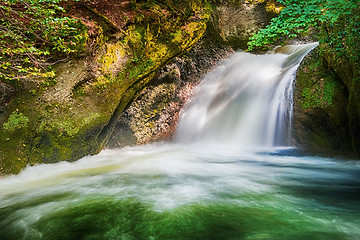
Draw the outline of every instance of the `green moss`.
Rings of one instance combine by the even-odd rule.
[[[105,52],[100,58],[98,61],[99,67],[99,71],[106,76],[111,79],[114,78],[114,75],[121,71],[125,62],[126,62],[127,58],[126,50],[121,42],[116,42],[118,43],[108,43],[104,44]],[[99,78],[99,80],[97,81],[106,82],[104,79]]]
[[[321,148],[330,149],[331,149],[332,145],[329,140],[329,136],[323,131],[314,131],[316,132],[311,132],[309,136],[312,142],[316,143],[317,146],[321,146]]]
[[[354,73],[360,73],[360,48],[359,44],[360,38],[360,8],[356,7],[358,8],[354,8],[351,14],[344,14],[335,22],[327,22],[322,25],[322,30],[320,34],[320,42],[323,53],[326,58],[331,65],[336,69],[340,71],[340,69],[345,70],[346,77],[354,77],[359,75]]]
[[[24,129],[16,130],[16,134],[10,134],[7,132],[3,132],[0,136],[0,176],[3,174],[10,174],[17,173],[26,166],[28,160],[27,156],[27,152],[31,151],[28,145],[27,137],[27,133]]]
[[[311,148],[327,149],[348,151],[351,147],[349,132],[349,125],[347,111],[349,100],[349,93],[347,88],[335,71],[329,67],[322,57],[320,49],[315,49],[305,58],[298,71],[296,82],[296,93],[294,98],[295,114],[295,137],[299,143]]]
[[[26,110],[18,109],[14,109],[7,119],[7,120],[0,129],[0,177],[1,173],[8,174],[12,173],[16,173],[26,166],[28,158],[27,157],[27,153],[32,150],[29,145],[29,138],[28,138],[31,126],[31,116]],[[20,102],[18,106],[20,107]]]
[[[353,151],[360,152],[360,97],[359,93],[360,85],[360,44],[360,7],[354,7],[351,12],[342,15],[334,22],[327,22],[322,25],[322,30],[320,33],[320,46],[324,57],[329,66],[335,71],[338,78],[342,81],[348,92],[348,99],[345,116],[347,117],[348,133],[349,131],[352,144]]]
[[[329,78],[325,80],[324,79],[320,79],[320,81],[315,83],[313,86],[305,88],[302,93],[301,104],[302,108],[304,109],[308,108],[325,107],[332,105],[333,99],[332,101],[336,88],[336,83],[333,79]]]
[[[333,103],[333,99],[332,101],[336,88],[340,86],[334,81],[327,81],[325,84],[324,88],[323,101],[328,105],[332,105]],[[331,80],[333,80],[332,78]]]
[[[14,131],[28,126],[29,120],[30,119],[22,114],[22,113],[14,111],[10,116],[8,120],[8,121],[3,124],[3,129],[7,131]]]
[[[330,71],[324,65],[321,59],[319,54],[319,50],[314,50],[310,57],[306,59],[307,62],[303,63],[297,75],[296,85],[297,91],[301,93],[301,96],[299,100],[299,104],[303,110],[311,108],[327,108],[333,106],[334,97],[338,94],[338,90],[341,86],[336,78],[335,74]]]
[[[59,132],[57,135],[61,136],[64,135],[71,137],[76,135],[83,127],[91,123],[95,123],[96,121],[100,119],[101,115],[98,113],[90,113],[90,115],[81,119],[77,119],[77,121],[74,121],[74,118],[64,118],[62,119],[56,118],[54,122],[50,116],[47,118],[43,118],[39,125],[38,124],[37,132],[40,133],[43,131],[53,131],[55,130]],[[65,113],[64,116],[66,116]]]

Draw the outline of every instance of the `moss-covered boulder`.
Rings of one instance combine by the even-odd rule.
[[[355,8],[351,14],[343,15],[335,22],[327,22],[323,24],[321,32],[319,33],[320,43],[319,50],[310,55],[304,62],[298,73],[296,82],[295,105],[295,140],[298,144],[310,147],[350,151],[360,153],[360,44],[360,8]]]
[[[44,84],[35,86],[22,86],[6,105],[0,114],[0,172],[4,174],[17,173],[28,164],[45,163],[76,160],[86,155],[98,153],[107,141],[111,132],[123,110],[129,105],[145,87],[156,71],[173,58],[187,51],[204,33],[209,16],[211,6],[205,1],[196,1],[145,1],[139,1],[133,6],[127,0],[120,4],[112,5],[112,1],[101,1],[98,5],[91,3],[76,3],[67,9],[70,14],[83,20],[83,24],[87,26],[88,36],[87,43],[89,52],[58,64],[54,67],[56,74],[55,80],[44,80]]]
[[[346,113],[348,98],[348,92],[343,83],[332,69],[326,65],[319,53],[319,49],[315,49],[304,59],[298,71],[295,85],[294,102],[294,123],[293,128],[294,132],[293,136],[295,142],[298,146],[309,147],[316,149],[335,149],[348,151],[351,150],[348,129],[348,121]]]

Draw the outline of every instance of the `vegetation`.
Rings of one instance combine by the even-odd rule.
[[[0,169],[8,173],[16,173],[27,164],[77,159],[88,154],[98,152],[106,141],[112,125],[117,117],[147,84],[156,71],[168,61],[189,49],[204,33],[211,9],[211,3],[217,3],[221,1],[193,0],[142,0],[126,2],[115,0],[2,0],[0,6],[0,106],[5,106],[0,117]],[[322,44],[329,51],[328,55],[335,54],[339,62],[348,58],[352,61],[359,58],[359,51],[353,48],[360,41],[358,32],[359,14],[352,18],[347,17],[358,7],[353,0],[314,0],[308,1],[282,0],[249,0],[262,3],[273,12],[282,11],[267,28],[254,35],[249,45],[249,49],[263,48],[278,40],[301,35],[313,29],[320,29]],[[308,87],[303,96],[307,101],[305,107],[324,106],[334,102],[331,97],[336,86],[330,82],[313,89]],[[320,102],[313,98],[314,93],[322,98]],[[359,102],[354,94],[354,102]],[[323,95],[320,90],[327,91]]]
[[[248,45],[248,50],[261,49],[267,49],[272,43],[280,42],[307,34],[314,31],[319,31],[323,23],[329,24],[333,24],[337,21],[339,17],[346,15],[351,14],[353,10],[359,7],[357,0],[310,0],[306,1],[290,0],[277,0],[277,3],[281,5],[283,9],[280,13],[278,17],[273,18],[269,25],[252,36]],[[355,18],[351,22],[356,23]]]
[[[331,62],[339,68],[343,68],[350,64],[351,66],[349,71],[353,71],[352,76],[360,81],[360,44],[359,46],[360,38],[360,2],[357,6],[353,8],[351,14],[345,14],[340,16],[337,21],[333,22],[324,22],[321,29],[320,34],[320,42],[323,47],[324,55],[328,56],[327,57],[328,61],[332,60]]]
[[[305,61],[302,67],[301,71],[298,72],[297,77],[296,86],[297,90],[302,94],[298,102],[304,112],[310,109],[321,108],[325,108],[332,107],[334,102],[334,98],[340,99],[339,95],[341,95],[341,88],[340,83],[336,82],[336,77],[325,67],[321,63],[318,54],[319,50],[314,50],[309,60]]]
[[[29,121],[29,118],[25,116],[21,113],[14,111],[10,116],[7,122],[6,121],[3,125],[4,130],[9,131],[14,131],[18,129],[20,129],[27,126]]]
[[[64,58],[69,54],[81,51],[85,44],[86,40],[86,30],[84,25],[78,20],[65,15],[65,10],[59,4],[60,0],[4,0],[0,2],[0,81],[15,85],[19,82],[32,82],[40,85],[44,79],[52,78],[56,75],[49,67]]]

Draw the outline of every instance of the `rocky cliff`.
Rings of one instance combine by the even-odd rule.
[[[203,36],[212,6],[204,1],[168,1],[164,3],[156,1],[149,2],[141,1],[134,3],[130,1],[102,1],[68,2],[64,7],[71,17],[80,19],[84,27],[84,37],[86,37],[87,51],[81,55],[73,57],[55,65],[54,69],[56,74],[54,81],[45,81],[41,86],[19,86],[18,91],[6,91],[10,94],[2,99],[2,109],[0,115],[0,170],[3,174],[16,173],[27,165],[78,159],[86,155],[98,153],[107,141],[121,113],[139,94],[162,66],[175,57],[184,53]]]

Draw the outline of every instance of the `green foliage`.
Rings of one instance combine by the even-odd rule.
[[[328,22],[324,23],[321,29],[320,34],[321,38],[319,43],[323,46],[324,52],[327,56],[332,58],[337,65],[339,65],[339,68],[344,68],[344,65],[349,65],[349,64],[353,66],[352,71],[358,71],[358,73],[353,73],[354,77],[359,74],[360,68],[360,48],[359,44],[360,40],[360,6],[354,10],[349,14],[343,15],[339,17],[338,21],[334,22]]]
[[[306,1],[290,0],[278,0],[276,1],[284,6],[284,7],[279,16],[272,19],[271,23],[265,28],[256,33],[250,38],[250,42],[248,44],[248,49],[253,50],[257,48],[266,48],[271,44],[277,41],[282,41],[286,38],[291,39],[308,33],[313,30],[318,30],[322,23],[334,23],[342,15],[351,14],[352,10],[358,7],[357,0],[310,0]]]
[[[40,81],[39,79],[54,77],[54,72],[49,69],[52,64],[71,53],[78,52],[84,47],[86,40],[86,28],[79,20],[68,17],[64,15],[64,10],[59,4],[60,0],[2,0],[0,6],[0,81],[4,81],[9,83],[29,81],[33,82]]]
[[[14,130],[20,129],[27,126],[30,119],[21,113],[14,111],[10,116],[8,120],[8,121],[3,124],[3,129],[7,131],[16,131]]]
[[[78,54],[71,55],[71,61],[61,64],[57,64],[54,68],[59,75],[58,87],[46,89],[44,94],[40,96],[38,89],[33,87],[33,81],[37,81],[38,87],[42,87],[40,75],[37,80],[25,73],[21,75],[12,69],[8,72],[1,70],[2,75],[15,72],[12,79],[5,80],[9,83],[22,83],[28,79],[30,83],[26,82],[25,89],[32,92],[19,88],[21,92],[9,102],[7,109],[19,109],[24,114],[30,112],[28,127],[12,132],[3,130],[3,122],[0,126],[5,134],[0,134],[0,170],[2,166],[7,172],[16,173],[27,164],[34,164],[42,162],[52,162],[64,160],[75,160],[86,155],[98,153],[105,143],[110,132],[108,126],[112,116],[117,117],[129,103],[143,89],[159,67],[175,56],[180,54],[203,35],[211,7],[204,0],[198,1],[172,1],[150,1],[137,1],[135,10],[124,7],[124,12],[127,16],[125,24],[120,16],[112,20],[111,16],[115,11],[100,17],[104,9],[92,3],[77,4],[61,3],[69,12],[65,13],[61,10],[56,10],[49,18],[62,18],[69,14],[77,16],[84,21],[89,30],[82,31],[82,25],[79,21],[73,20],[80,25],[74,33],[84,34],[88,39],[82,38],[87,44],[86,48],[94,51],[91,59],[74,59]],[[68,51],[58,50],[52,42],[39,40],[36,36],[44,36],[45,26],[45,16],[32,16],[42,27],[30,31],[22,41],[26,43],[29,38],[29,46],[35,42],[34,48],[40,51],[48,50],[48,54],[37,54],[35,59],[40,73],[47,73],[47,66],[68,55]],[[17,59],[23,66],[28,68],[35,65],[33,61],[26,63],[20,61],[30,53],[15,55],[13,50],[13,56],[2,54],[1,65],[4,58]],[[11,23],[11,19],[0,18],[0,26],[6,22]],[[112,7],[110,1],[100,1],[108,8]],[[0,40],[8,44],[12,42],[11,37],[5,40],[3,36]],[[80,11],[71,12],[70,7],[81,7]],[[19,6],[24,3],[30,4],[30,0],[18,1]],[[64,42],[69,41],[72,35],[65,35]],[[40,0],[38,6],[49,10],[46,4],[40,5]],[[120,20],[121,24],[116,25],[110,21]],[[73,50],[79,52],[79,41]],[[84,12],[89,14],[88,18],[81,18]],[[175,43],[173,40],[175,33],[178,33]],[[0,46],[1,51],[6,51],[6,47]],[[1,6],[11,3],[4,4],[0,1]],[[19,44],[19,47],[28,46]],[[18,31],[20,38],[22,32]],[[0,81],[5,81],[3,76]],[[75,95],[70,95],[72,90]],[[50,0],[42,0],[43,3]],[[16,5],[11,6],[16,9]],[[19,8],[19,12],[24,12]]]

